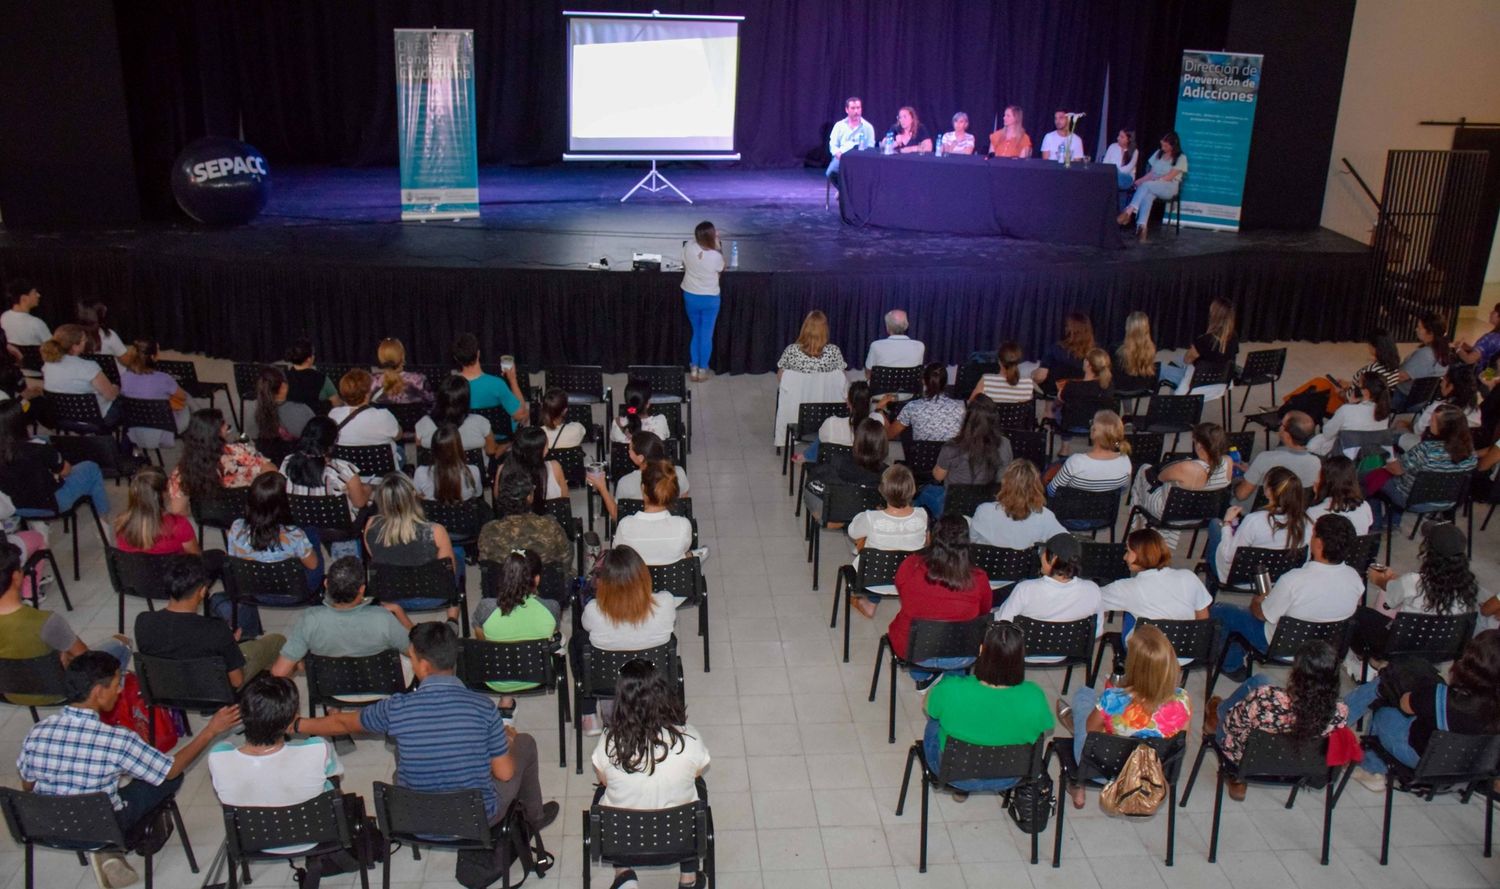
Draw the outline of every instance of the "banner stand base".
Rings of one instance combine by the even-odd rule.
[[[620,202],[625,202],[639,190],[643,189],[649,192],[654,193],[669,189],[689,204],[694,202],[674,185],[663,175],[657,170],[657,161],[653,158],[650,170],[645,177],[641,180],[621,198]]]

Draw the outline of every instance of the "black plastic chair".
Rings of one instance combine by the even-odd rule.
[[[570,715],[567,687],[566,659],[560,650],[561,637],[555,636],[551,638],[516,642],[500,642],[469,638],[462,639],[458,675],[468,688],[485,694],[515,697],[554,694],[558,700],[559,766],[566,767],[566,728]],[[530,683],[533,687],[510,691],[496,691],[488,683]]]
[[[544,369],[546,387],[559,387],[567,393],[571,404],[610,404],[612,389],[604,384],[602,367],[594,365],[561,365]]]
[[[344,460],[354,465],[362,477],[381,477],[397,471],[396,458],[391,446],[386,444],[374,445],[336,445],[333,450],[333,458]]]
[[[1004,435],[1009,440],[1014,458],[1030,460],[1037,468],[1039,473],[1043,473],[1051,460],[1051,433],[1045,429],[1004,429]]]
[[[301,527],[315,529],[320,544],[331,551],[331,545],[336,542],[361,539],[360,531],[350,513],[350,503],[345,494],[319,495],[299,495],[291,494],[288,498],[293,523]]]
[[[1416,473],[1409,491],[1405,506],[1399,507],[1403,513],[1412,513],[1417,516],[1408,539],[1414,540],[1423,521],[1444,514],[1456,523],[1459,511],[1466,505],[1473,477],[1472,472],[1440,472],[1423,470]],[[1390,562],[1394,526],[1387,515],[1385,533],[1386,563]],[[1472,558],[1473,512],[1470,508],[1467,512],[1467,554]]]
[[[826,484],[822,492],[821,505],[821,515],[815,515],[810,504],[805,519],[805,536],[808,547],[807,560],[812,564],[812,589],[817,590],[819,586],[819,569],[822,531],[832,524],[841,523],[846,524],[863,511],[881,508],[883,501],[877,488],[835,482]]]
[[[449,535],[451,544],[464,550],[464,560],[470,564],[477,564],[478,558],[477,546],[479,533],[483,525],[491,516],[491,510],[481,497],[460,501],[421,500],[421,506],[427,520],[442,525]]]
[[[108,796],[103,793],[79,795],[46,795],[9,788],[0,788],[0,807],[13,840],[24,847],[24,888],[31,889],[35,886],[34,849],[39,846],[77,854],[81,865],[85,864],[84,853],[98,852],[124,854],[138,851],[144,858],[144,886],[149,889],[154,886],[154,853],[147,841],[147,827],[155,824],[163,813],[169,815],[180,838],[192,872],[196,874],[199,869],[175,798],[170,797],[142,817],[137,827],[126,833],[120,826]]]
[[[1080,576],[1092,581],[1101,586],[1130,576],[1129,567],[1123,562],[1127,546],[1123,543],[1106,543],[1090,540],[1081,541],[1082,553]]]
[[[1307,547],[1283,548],[1270,548],[1245,546],[1235,550],[1227,577],[1220,581],[1216,581],[1204,562],[1205,584],[1211,594],[1226,593],[1253,594],[1255,578],[1262,571],[1268,572],[1273,583],[1290,571],[1305,564],[1307,557]],[[1214,558],[1216,554],[1206,553],[1206,558]]]
[[[188,711],[211,712],[236,702],[235,692],[230,684],[226,665],[221,657],[174,659],[150,656],[137,652],[134,662],[142,696],[147,705],[181,710],[185,725]],[[156,719],[148,719],[150,742],[155,745]]]
[[[21,367],[26,370],[40,372],[44,363],[40,351],[40,345],[23,345],[13,344],[21,354]]]
[[[651,387],[653,407],[659,407],[665,404],[682,404],[685,414],[685,423],[682,436],[690,452],[693,432],[692,393],[688,385],[687,368],[677,365],[629,365],[626,369],[627,379],[639,378],[646,380]]]
[[[961,781],[1017,778],[1018,786],[1044,783],[1050,789],[1053,783],[1044,768],[1046,737],[1044,733],[1034,743],[999,746],[975,745],[950,736],[943,747],[939,768],[935,771],[926,758],[923,741],[914,742],[908,753],[905,771],[895,811],[897,817],[902,817],[913,766],[919,763],[921,771],[921,810],[919,850],[919,873],[926,873],[929,817],[929,797],[932,787],[950,787]],[[1031,834],[1031,864],[1039,861],[1039,832]],[[1031,821],[1035,823],[1045,816],[1036,806],[1038,795],[1032,795]]]
[[[1195,365],[1188,395],[1182,397],[1198,397],[1206,403],[1209,398],[1201,392],[1209,387],[1224,386],[1223,394],[1213,399],[1219,401],[1221,406],[1220,425],[1227,430],[1230,424],[1233,379],[1231,369],[1227,363],[1218,365],[1208,365],[1201,362]]]
[[[945,485],[946,491],[944,501],[943,516],[955,516],[972,518],[980,505],[994,500],[999,490],[999,483],[986,484],[964,485],[955,484]]]
[[[1135,477],[1144,466],[1162,466],[1165,449],[1165,435],[1161,433],[1145,432],[1127,432],[1126,440],[1130,447],[1130,459],[1132,468],[1131,483],[1126,490],[1126,504],[1130,502]]]
[[[586,482],[587,458],[581,445],[570,448],[551,449],[547,454],[547,459],[557,461],[561,468],[566,482],[570,488],[582,487]]]
[[[1048,501],[1048,505],[1060,523],[1074,532],[1087,531],[1092,538],[1101,530],[1108,530],[1110,543],[1114,543],[1116,539],[1116,526],[1119,514],[1122,489],[1111,491],[1090,491],[1066,487],[1057,489]]]
[[[648,567],[652,582],[652,591],[666,591],[683,600],[678,607],[683,608],[696,606],[698,610],[698,633],[703,643],[704,673],[710,672],[710,643],[707,584],[700,561],[696,555],[689,555],[666,565],[653,565]]]
[[[830,628],[836,628],[841,596],[843,601],[844,624],[843,645],[843,662],[848,663],[850,652],[850,623],[851,597],[865,593],[873,586],[893,586],[895,575],[900,566],[911,553],[906,551],[895,551],[866,548],[859,553],[857,570],[853,564],[842,566],[837,576],[830,622]],[[879,595],[896,596],[895,592],[886,592]]]
[[[368,566],[367,592],[370,598],[380,602],[400,602],[413,599],[440,599],[442,603],[431,608],[418,610],[438,611],[456,607],[459,611],[460,637],[468,637],[470,632],[465,590],[457,584],[452,559],[440,558],[421,565],[411,566],[393,565],[372,560]]]
[[[794,502],[794,516],[800,516],[809,476],[810,464],[804,460],[799,464],[799,468],[794,475],[788,477],[788,494],[794,493],[794,476],[795,478],[795,491],[799,493]],[[815,463],[810,465],[823,465],[831,463],[838,459],[852,460],[852,446],[824,443],[820,447]]]
[[[316,715],[315,708],[321,706],[326,713],[332,708],[363,708],[379,699],[402,693],[407,687],[402,670],[400,652],[387,650],[373,655],[361,657],[327,657],[308,653],[303,660],[306,675],[309,718]]]
[[[834,416],[849,416],[849,409],[844,401],[836,402],[804,402],[799,405],[796,423],[788,423],[785,432],[785,441],[782,452],[782,474],[786,475],[790,466],[791,454],[797,443],[811,441],[827,418]]]
[[[73,562],[73,574],[75,582],[80,579],[80,541],[79,512],[86,508],[92,516],[103,547],[108,548],[111,544],[91,498],[83,495],[67,510],[58,509],[54,497],[53,510],[50,514],[26,517],[24,521],[58,521],[71,538]]]
[[[711,808],[706,800],[706,784],[700,776],[697,780],[700,797],[698,801],[666,809],[648,810],[613,808],[595,802],[583,814],[582,852],[582,887],[590,887],[592,864],[599,863],[635,867],[670,866],[696,859],[709,887],[716,886],[714,830]]]
[[[41,721],[36,707],[61,706],[66,703],[68,691],[61,659],[57,652],[51,651],[33,658],[18,659],[0,658],[0,703],[9,703],[10,696],[29,696],[46,697],[52,700],[31,704],[14,704],[27,707],[34,723]]]
[[[909,398],[922,394],[922,367],[899,367],[877,366],[868,369],[870,374],[869,383],[871,398],[875,399],[886,394],[896,394],[899,402],[902,396]]]
[[[420,859],[420,849],[434,848],[457,852],[484,852],[487,859],[493,855],[496,844],[507,845],[526,830],[518,803],[513,801],[496,825],[492,826],[487,816],[481,792],[475,789],[436,792],[415,790],[377,781],[373,786],[377,822],[385,839],[412,848],[413,859]],[[382,889],[391,889],[391,861],[388,855],[382,875]],[[534,862],[539,876],[552,865],[551,855]],[[510,887],[509,868],[502,873],[502,887]]]
[[[1367,580],[1368,570],[1375,562],[1379,554],[1381,546],[1381,535],[1378,530],[1358,537],[1346,563],[1355,569],[1360,575],[1362,580]]]
[[[1404,408],[1396,414],[1408,414],[1415,418],[1434,400],[1440,396],[1440,390],[1441,376],[1433,376],[1413,379],[1410,386]]]
[[[1036,411],[1036,399],[1030,399],[1023,402],[1015,402],[1001,403],[995,405],[1000,427],[1009,435],[1013,431],[1033,431],[1037,428]]]
[[[198,542],[201,548],[204,541],[204,532],[206,528],[214,528],[220,530],[227,550],[227,534],[235,520],[246,517],[248,498],[248,486],[235,488],[222,488],[211,497],[201,498],[190,498],[190,510],[193,518],[198,527]]]
[[[105,561],[111,585],[117,596],[118,604],[118,633],[125,633],[125,602],[127,595],[145,600],[148,611],[154,611],[153,599],[165,601],[170,598],[165,579],[170,569],[179,562],[196,557],[179,555],[156,555],[144,553],[126,552],[115,547],[108,547],[105,551]]]
[[[199,381],[195,362],[188,360],[177,360],[157,359],[155,368],[175,378],[180,386],[189,396],[209,401],[211,405],[217,394],[222,392],[225,396],[230,416],[235,417],[234,405],[228,382]]]
[[[100,370],[111,383],[118,387],[121,382],[118,364],[115,356],[106,354],[85,352],[78,356],[85,360],[92,361],[98,365]]]
[[[334,789],[304,802],[285,807],[253,807],[221,806],[225,823],[228,885],[229,889],[238,889],[242,869],[245,883],[249,884],[249,862],[254,861],[289,861],[348,850],[358,861],[361,889],[369,888],[368,869],[371,864],[357,854],[341,794]],[[289,855],[275,849],[314,843],[312,847]]]
[[[888,743],[895,744],[895,719],[897,695],[897,668],[909,668],[931,659],[976,657],[985,633],[992,620],[992,613],[986,612],[968,621],[939,621],[913,620],[908,635],[908,652],[904,658],[895,653],[888,633],[881,636],[877,652],[868,699],[871,703],[875,700],[883,662],[889,652],[889,722]]]
[[[405,440],[411,440],[407,436],[414,435],[416,424],[424,417],[429,415],[431,410],[430,406],[422,402],[380,402],[373,406],[384,409],[395,417]]]
[[[641,660],[651,664],[665,677],[669,685],[676,687],[679,697],[686,697],[681,661],[677,653],[678,643],[675,634],[668,642],[650,649],[631,651],[609,651],[598,649],[587,643],[582,646],[574,676],[574,701],[573,714],[576,754],[575,772],[582,775],[584,762],[582,720],[583,701],[588,698],[610,699],[614,697],[620,670],[630,661]]]
[[[1098,627],[1098,616],[1091,616],[1072,621],[1058,622],[1041,621],[1019,614],[1014,621],[1024,636],[1027,669],[1066,667],[1066,672],[1060,694],[1067,695],[1074,667],[1084,667],[1086,684],[1091,687],[1096,683],[1093,666]],[[1062,658],[1057,660],[1040,661],[1040,658]]]
[[[1256,664],[1290,666],[1301,646],[1308,641],[1324,641],[1332,645],[1338,658],[1342,659],[1347,649],[1352,618],[1341,621],[1325,622],[1312,622],[1284,616],[1277,623],[1274,635],[1264,652],[1256,650],[1240,633],[1230,633],[1209,676],[1204,699],[1211,698],[1231,644],[1238,644],[1245,653],[1248,675],[1253,675]]]
[[[1212,670],[1215,665],[1214,652],[1219,624],[1214,620],[1169,620],[1150,618],[1138,618],[1137,626],[1151,625],[1159,629],[1171,644],[1178,659],[1189,658],[1189,663],[1180,665],[1181,684],[1185,684],[1191,669]],[[1097,677],[1101,667],[1106,645],[1112,650],[1112,673],[1124,673],[1125,648],[1121,632],[1111,631],[1101,635],[1093,666],[1093,674]]]
[[[1443,792],[1459,791],[1461,800],[1466,804],[1476,791],[1482,797],[1485,821],[1483,851],[1485,857],[1491,857],[1495,800],[1492,783],[1500,774],[1500,735],[1468,735],[1436,730],[1430,737],[1426,749],[1415,767],[1406,766],[1385,750],[1372,735],[1361,738],[1363,748],[1378,754],[1387,766],[1380,861],[1381,866],[1387,865],[1394,793],[1398,791],[1431,801]],[[1340,779],[1337,795],[1341,795],[1353,772],[1352,764]]]
[[[918,486],[932,482],[932,471],[936,464],[939,454],[947,442],[933,441],[912,441],[902,441],[903,458],[901,462],[912,472]]]
[[[1210,521],[1222,517],[1226,510],[1231,493],[1229,488],[1214,490],[1191,490],[1175,485],[1171,485],[1159,516],[1153,514],[1144,506],[1138,503],[1132,506],[1127,522],[1127,527],[1134,525],[1136,515],[1142,517],[1146,527],[1194,532],[1187,553],[1190,558],[1196,545],[1199,532],[1206,530]]]
[[[1362,645],[1356,633],[1350,640],[1350,649],[1362,659],[1361,683],[1369,679],[1369,659],[1374,656],[1387,661],[1400,657],[1417,657],[1434,664],[1459,660],[1469,640],[1474,636],[1477,616],[1474,612],[1449,615],[1434,615],[1412,612],[1398,612],[1393,621],[1383,650],[1373,651]]]
[[[1148,402],[1147,413],[1142,417],[1136,418],[1135,430],[1172,436],[1172,445],[1174,449],[1181,434],[1190,432],[1199,421],[1203,411],[1204,399],[1203,395],[1153,395]]]
[[[246,402],[256,400],[258,382],[261,371],[265,368],[274,365],[258,362],[233,362],[232,367],[232,376],[239,401],[238,411],[235,416],[237,428],[245,429]]]
[[[1276,385],[1284,371],[1287,354],[1287,348],[1274,348],[1252,351],[1247,355],[1243,366],[1235,376],[1236,385],[1244,388],[1245,394],[1240,410],[1243,412],[1248,402],[1252,388],[1259,385],[1270,384],[1272,404],[1277,402]]]
[[[174,413],[169,399],[138,399],[120,395],[116,401],[120,409],[120,420],[119,427],[125,434],[135,429],[155,430],[176,436],[178,431]],[[154,450],[158,464],[164,466],[160,447]],[[230,416],[234,416],[231,408]]]
[[[513,436],[513,419],[503,406],[497,405],[493,407],[478,409],[472,409],[471,413],[479,415],[489,421],[493,438],[498,444],[510,441]]]
[[[1049,747],[1049,756],[1055,756],[1059,764],[1059,781],[1063,784],[1079,784],[1088,788],[1096,779],[1113,780],[1138,745],[1145,744],[1155,749],[1168,784],[1168,798],[1163,804],[1167,811],[1167,836],[1165,866],[1174,866],[1177,798],[1177,784],[1187,747],[1187,734],[1185,730],[1170,738],[1129,738],[1091,732],[1086,737],[1081,758],[1074,759],[1074,738],[1054,738]],[[1065,812],[1069,806],[1067,800],[1059,800],[1057,805],[1052,868],[1060,867]]]
[[[1338,796],[1334,782],[1336,768],[1326,764],[1328,742],[1325,737],[1301,742],[1285,735],[1256,730],[1251,732],[1243,747],[1243,755],[1238,762],[1229,759],[1213,736],[1204,736],[1180,801],[1182,807],[1186,806],[1206,752],[1213,751],[1218,762],[1215,798],[1208,856],[1209,863],[1216,863],[1222,806],[1226,781],[1291,788],[1285,808],[1291,809],[1298,791],[1305,789],[1323,789],[1325,799],[1320,864],[1328,866],[1333,812]]]
[[[995,605],[1001,604],[1008,595],[1010,586],[1020,581],[1040,576],[1041,571],[1039,551],[1034,547],[1023,549],[1014,549],[981,544],[970,544],[971,563],[985,572],[993,590],[997,592]]]
[[[109,434],[110,429],[99,409],[98,399],[93,393],[73,394],[48,391],[43,397],[36,400],[41,421],[56,430],[81,435]]]
[[[319,603],[322,589],[308,590],[307,569],[298,558],[292,558],[271,562],[261,562],[231,557],[225,561],[226,567],[223,579],[224,587],[233,605],[231,612],[231,625],[238,630],[239,604],[253,604],[258,608],[301,608]]]
[[[959,365],[956,373],[955,384],[952,390],[953,396],[961,400],[967,400],[982,379],[985,374],[999,374],[999,366],[997,362],[985,362],[967,361]]]

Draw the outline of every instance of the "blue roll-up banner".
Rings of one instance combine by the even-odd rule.
[[[1183,225],[1227,231],[1239,231],[1245,177],[1263,58],[1262,54],[1252,54],[1188,50],[1183,53],[1175,126],[1190,168],[1182,186],[1181,219]]]
[[[472,30],[437,30],[395,29],[395,36],[401,190],[401,219],[410,220],[471,218],[479,216],[478,179]]]

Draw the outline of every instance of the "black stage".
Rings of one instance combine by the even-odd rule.
[[[724,373],[769,371],[808,310],[828,312],[835,341],[856,364],[888,308],[905,307],[931,356],[952,362],[1013,337],[1034,352],[1055,336],[1066,311],[1088,311],[1104,341],[1120,336],[1126,313],[1148,311],[1163,347],[1183,346],[1201,329],[1210,299],[1223,294],[1238,300],[1243,339],[1349,340],[1362,337],[1369,252],[1362,244],[1328,231],[1231,234],[1153,228],[1151,241],[1115,251],[977,236],[919,233],[842,225],[836,204],[826,209],[822,172],[669,166],[664,171],[696,204],[639,193],[624,205],[618,200],[645,171],[637,165],[483,169],[481,175],[482,219],[455,222],[401,223],[395,169],[276,170],[271,204],[252,225],[223,231],[186,224],[79,233],[0,232],[0,274],[30,276],[44,292],[40,314],[54,325],[68,319],[70,299],[95,294],[113,306],[112,323],[129,334],[152,333],[167,347],[241,360],[277,358],[289,339],[308,332],[328,361],[371,361],[381,336],[402,337],[412,362],[441,363],[455,331],[474,330],[490,356],[510,351],[532,366],[595,362],[615,371],[631,363],[687,363],[689,332],[676,274],[589,271],[586,264],[605,255],[614,269],[628,269],[632,250],[674,255],[699,220],[709,219],[740,246],[740,267],[723,276],[724,301],[715,336],[714,369]]]

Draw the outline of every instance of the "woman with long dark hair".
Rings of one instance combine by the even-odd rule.
[[[924,366],[922,372],[922,395],[907,401],[901,408],[895,420],[887,425],[888,438],[897,439],[910,428],[913,441],[950,441],[958,435],[965,416],[965,402],[947,395],[947,365],[935,362]],[[886,395],[880,400],[879,407],[884,410],[894,399],[894,395]],[[882,418],[878,412],[875,417]]]
[[[418,446],[431,449],[434,434],[437,428],[445,424],[451,424],[456,427],[461,436],[463,451],[483,449],[486,454],[496,455],[500,449],[494,440],[490,423],[484,416],[470,412],[470,382],[458,374],[448,375],[438,386],[431,413],[419,419],[413,429]]]
[[[1379,658],[1384,654],[1395,617],[1401,612],[1443,616],[1472,613],[1480,608],[1480,587],[1471,567],[1465,534],[1452,523],[1435,522],[1424,525],[1424,536],[1419,551],[1420,564],[1418,570],[1398,576],[1391,567],[1370,568],[1367,579],[1382,591],[1375,609],[1362,605],[1356,610],[1354,633],[1351,648],[1357,655],[1369,658]]]
[[[272,365],[261,368],[257,379],[255,421],[255,440],[258,447],[274,461],[285,457],[315,414],[307,405],[289,400],[289,386],[282,370]]]
[[[1135,140],[1135,130],[1127,128],[1123,128],[1118,131],[1116,140],[1107,148],[1102,163],[1115,165],[1117,169],[1117,184],[1120,191],[1118,207],[1120,211],[1124,211],[1129,202],[1129,197],[1124,193],[1131,189],[1134,183],[1139,160],[1139,154]]]
[[[229,557],[269,563],[296,558],[308,569],[307,581],[309,591],[316,590],[321,585],[323,566],[321,554],[308,537],[292,520],[285,477],[275,470],[259,474],[250,486],[247,499],[246,517],[235,520],[228,533]]]
[[[77,301],[75,308],[75,317],[77,325],[83,329],[85,340],[84,354],[101,354],[119,357],[126,352],[126,345],[118,333],[107,326],[108,308],[107,304],[97,298],[87,297]]]
[[[1393,408],[1398,411],[1404,411],[1414,380],[1441,376],[1455,357],[1448,336],[1447,319],[1437,311],[1427,311],[1418,315],[1415,328],[1419,345],[1401,364],[1399,370],[1399,381],[1393,396]]]
[[[539,516],[546,511],[544,504],[545,500],[568,497],[568,485],[558,461],[547,459],[546,435],[540,427],[529,426],[517,429],[511,445],[506,454],[505,464],[518,466],[530,476],[534,485],[532,511]]]
[[[540,403],[541,425],[547,435],[547,445],[550,450],[571,448],[582,444],[587,436],[587,430],[583,423],[568,420],[568,409],[570,404],[567,392],[559,387],[550,387],[545,392]]]
[[[286,476],[289,494],[299,496],[321,496],[344,495],[348,500],[351,518],[369,503],[373,489],[359,476],[357,467],[332,455],[337,436],[336,423],[325,417],[315,417],[305,425],[293,451],[283,460],[280,471]],[[354,541],[332,543],[330,550],[334,557],[358,554],[358,544]]]
[[[1417,474],[1424,471],[1441,473],[1472,472],[1478,465],[1467,417],[1461,410],[1451,405],[1441,405],[1433,414],[1422,441],[1379,470],[1368,473],[1363,482],[1366,492],[1371,496],[1378,518],[1388,513],[1392,521],[1398,522]]]
[[[1401,361],[1397,345],[1387,330],[1378,328],[1371,330],[1365,341],[1370,361],[1356,370],[1347,378],[1334,378],[1330,375],[1317,376],[1307,381],[1286,395],[1276,412],[1282,416],[1293,410],[1299,410],[1316,419],[1332,416],[1349,400],[1360,400],[1360,389],[1365,374],[1373,374],[1380,379],[1389,398],[1394,396],[1396,388],[1401,382],[1400,371]]]
[[[1225,700],[1214,695],[1206,704],[1204,733],[1214,732],[1225,756],[1232,762],[1240,761],[1252,731],[1288,736],[1300,743],[1310,743],[1346,724],[1349,709],[1339,698],[1338,658],[1334,648],[1325,641],[1314,640],[1303,643],[1297,653],[1285,688],[1275,686],[1266,674],[1257,674],[1246,680]],[[1227,788],[1231,799],[1244,800],[1247,786],[1244,782],[1230,781]]]
[[[1341,454],[1336,454],[1323,461],[1319,482],[1313,497],[1313,503],[1308,510],[1309,521],[1314,522],[1321,516],[1327,514],[1341,514],[1351,522],[1356,534],[1363,535],[1368,533],[1373,521],[1373,513],[1360,486],[1356,466],[1352,459]]]
[[[1138,239],[1146,241],[1146,232],[1153,205],[1156,200],[1170,200],[1178,195],[1183,180],[1188,172],[1188,159],[1182,151],[1179,137],[1175,131],[1169,131],[1161,137],[1159,149],[1148,158],[1148,171],[1134,181],[1135,191],[1131,201],[1119,215],[1116,222],[1123,227],[1135,219]]]
[[[1010,442],[1001,429],[998,409],[987,397],[980,395],[969,403],[957,436],[942,447],[932,470],[933,484],[923,486],[915,502],[933,516],[942,515],[948,485],[989,485],[998,481],[1002,472],[1014,459]]]
[[[687,723],[684,703],[665,675],[649,662],[634,659],[620,668],[611,723],[592,753],[592,761],[599,786],[594,801],[613,808],[651,811],[678,807],[700,800],[696,781],[708,766],[711,758],[698,730]],[[705,875],[697,870],[697,858],[681,861],[678,887],[702,889]],[[628,861],[616,861],[614,886],[621,887],[636,883],[636,874]]]
[[[915,108],[911,106],[902,106],[898,112],[896,125],[891,132],[896,153],[932,153],[933,143],[930,133],[920,119]]]
[[[1240,506],[1230,506],[1222,520],[1209,522],[1207,551],[1214,555],[1208,563],[1210,576],[1221,583],[1228,578],[1235,554],[1239,549],[1250,547],[1269,549],[1298,550],[1307,547],[1311,529],[1307,513],[1308,493],[1292,470],[1284,466],[1274,466],[1266,474],[1261,489],[1266,499],[1265,507],[1247,515]]]
[[[793,462],[817,462],[823,443],[852,447],[855,431],[866,418],[872,418],[886,426],[888,436],[894,438],[890,431],[893,424],[887,424],[884,414],[872,409],[869,384],[864,381],[857,381],[850,384],[846,392],[845,401],[849,416],[829,416],[820,426],[813,441],[803,453],[793,455]]]
[[[810,468],[808,472],[808,484],[803,496],[806,506],[815,515],[821,514],[824,488],[829,483],[849,484],[873,488],[878,487],[889,457],[889,444],[882,424],[873,418],[866,418],[856,430],[850,456],[838,455],[829,461]],[[830,528],[843,526],[835,522]]]
[[[683,244],[683,278],[681,283],[686,311],[692,331],[690,346],[690,381],[701,381],[707,378],[712,352],[715,324],[720,308],[720,276],[726,265],[718,233],[712,222],[702,221],[695,228],[693,240]]]
[[[1160,516],[1172,486],[1177,486],[1192,490],[1219,490],[1230,486],[1232,463],[1229,457],[1229,440],[1223,428],[1215,423],[1201,423],[1194,427],[1192,434],[1193,458],[1184,460],[1178,460],[1160,468],[1145,466],[1137,473],[1132,492],[1134,500],[1152,515]],[[1178,531],[1167,529],[1162,535],[1170,548],[1175,549],[1179,536]]]
[[[173,513],[185,516],[190,514],[189,501],[194,498],[212,498],[225,488],[247,487],[260,473],[273,471],[277,468],[266,459],[250,444],[232,440],[232,433],[221,411],[209,408],[195,411],[182,435],[182,455],[169,476],[168,483],[170,508]]]
[[[1396,427],[1408,430],[1399,440],[1399,447],[1404,450],[1414,447],[1421,441],[1421,435],[1411,430],[1422,430],[1428,428],[1432,417],[1438,408],[1449,405],[1462,411],[1470,427],[1481,427],[1482,421],[1477,379],[1471,367],[1460,362],[1453,362],[1439,380],[1438,394],[1414,421],[1399,419],[1394,422]]]
[[[446,502],[463,502],[482,497],[484,488],[479,467],[468,462],[459,427],[449,423],[442,423],[430,438],[432,464],[418,467],[412,480],[422,499]]]
[[[627,443],[634,434],[643,431],[653,432],[664,440],[673,437],[666,417],[654,413],[651,405],[652,391],[649,380],[643,377],[631,377],[625,387],[620,415],[610,430],[610,441],[616,443]]]
[[[627,451],[629,460],[636,468],[620,478],[615,487],[614,496],[615,500],[626,499],[643,499],[641,480],[643,467],[649,462],[668,459],[666,447],[661,438],[650,432],[642,432],[632,437]],[[680,466],[674,466],[680,497],[690,496],[690,488],[686,471]]]
[[[900,600],[900,610],[887,629],[892,651],[899,657],[906,658],[911,624],[915,620],[968,621],[991,609],[992,596],[987,573],[971,564],[967,522],[959,516],[944,516],[933,525],[930,543],[925,549],[906,558],[898,569],[894,581]],[[919,689],[927,687],[941,672],[965,669],[974,658],[940,658],[922,662],[910,672]]]
[[[540,557],[530,550],[516,549],[509,552],[496,563],[494,596],[480,602],[473,615],[475,638],[498,642],[518,642],[552,638],[557,631],[557,619],[560,612],[558,603],[537,595],[544,568]],[[506,693],[536,688],[536,683],[509,681],[487,682],[491,690]],[[501,699],[502,708],[514,707],[514,700]]]
[[[1389,428],[1391,421],[1390,392],[1383,378],[1376,373],[1367,371],[1358,375],[1358,388],[1346,391],[1343,403],[1324,424],[1322,431],[1307,442],[1307,450],[1325,457],[1333,453],[1338,446],[1340,432],[1377,431]]]

